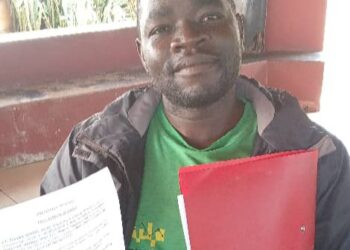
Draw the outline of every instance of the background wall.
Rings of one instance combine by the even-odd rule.
[[[341,139],[346,145],[349,153],[350,147],[350,80],[349,76],[350,62],[350,30],[348,26],[350,22],[350,2],[345,0],[328,0],[324,50],[325,66],[323,88],[320,105],[321,108],[319,113],[310,114],[310,117],[322,125]]]
[[[125,29],[108,28],[101,30],[86,30],[80,33],[56,31],[45,37],[46,31],[38,32],[36,37],[12,41],[0,38],[0,167],[11,167],[51,158],[65,139],[73,125],[98,111],[128,88],[136,87],[146,83],[148,79],[142,69],[135,47],[136,28],[130,27]],[[283,0],[270,0],[262,4],[261,0],[237,0],[245,3],[242,7],[241,20],[252,34],[248,52],[245,58],[241,73],[256,79],[267,86],[284,89],[296,96],[306,112],[318,112],[322,85],[324,64],[318,52],[323,49],[323,35],[325,18],[326,0],[310,0],[306,3],[302,0],[287,1]],[[265,13],[266,15],[266,26],[264,18],[255,20],[254,13]],[[266,29],[261,31],[261,26]]]

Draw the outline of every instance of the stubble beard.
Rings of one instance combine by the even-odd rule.
[[[241,57],[240,52],[237,52],[230,55],[223,55],[218,63],[220,68],[222,69],[222,73],[218,81],[209,85],[200,85],[195,88],[186,88],[181,86],[176,80],[171,72],[172,65],[170,62],[166,63],[162,75],[153,79],[153,83],[156,90],[166,97],[171,104],[176,107],[192,109],[204,108],[220,100],[234,85],[234,83],[238,76],[241,62]]]

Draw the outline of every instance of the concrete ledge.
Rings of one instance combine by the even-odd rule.
[[[100,31],[66,34],[26,40],[12,41],[0,41],[0,87],[15,88],[32,85],[36,85],[43,82],[52,82],[73,79],[71,78],[87,77],[110,72],[125,71],[135,69],[142,67],[141,63],[137,54],[135,40],[137,34],[135,26],[121,29],[108,29]],[[45,33],[45,31],[41,31],[37,33]]]
[[[32,87],[29,95],[26,94],[28,90],[21,90],[20,95],[15,95],[15,91],[0,102],[0,168],[12,167],[52,158],[72,128],[73,125],[95,113],[101,111],[104,106],[129,89],[142,86],[149,80],[143,72],[134,72],[131,74],[110,74],[72,81],[68,84],[65,82],[59,82],[55,85],[51,84],[47,86],[56,86],[56,88],[47,87],[46,89],[41,86],[35,89]],[[37,95],[31,96],[34,91]],[[5,92],[0,95],[7,96]]]

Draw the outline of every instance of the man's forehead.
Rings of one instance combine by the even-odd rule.
[[[175,8],[180,4],[186,3],[187,2],[194,6],[199,8],[208,5],[221,5],[230,0],[186,0],[176,1],[174,5],[172,1],[173,0],[140,0],[139,5],[140,3],[139,10],[140,10],[139,17],[141,19],[145,19],[170,15],[173,13]]]

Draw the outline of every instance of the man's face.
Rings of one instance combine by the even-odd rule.
[[[146,69],[154,81],[155,88],[159,90],[172,104],[187,108],[197,108],[209,105],[219,100],[232,86],[238,75],[241,59],[241,53],[237,22],[233,15],[231,8],[227,0],[140,0],[139,22],[140,38],[137,42],[140,55]]]

